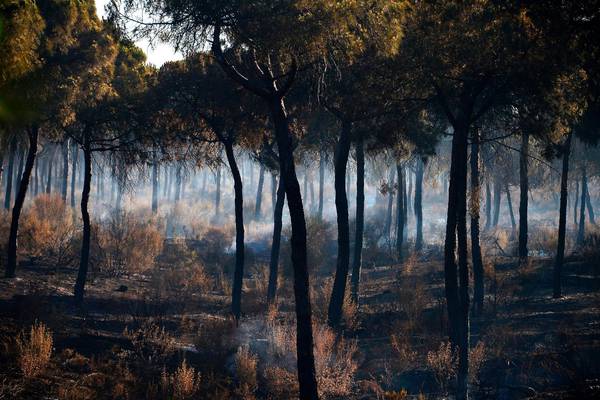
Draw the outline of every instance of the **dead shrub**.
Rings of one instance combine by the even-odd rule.
[[[469,375],[468,379],[471,384],[479,384],[479,374],[484,363],[486,359],[486,349],[484,341],[479,341],[476,345],[470,349],[469,354]]]
[[[43,194],[36,197],[21,219],[19,236],[20,244],[19,249],[22,254],[46,264],[66,266],[72,265],[77,256],[77,249],[75,241],[76,234],[78,229],[74,223],[73,213],[60,196],[56,195]]]
[[[184,359],[174,373],[170,374],[163,370],[161,377],[160,385],[163,398],[166,398],[176,400],[184,400],[194,398],[199,390],[201,379],[201,375],[192,367],[187,365],[187,363]]]
[[[114,213],[107,222],[99,225],[96,236],[97,246],[99,254],[95,255],[99,259],[99,270],[116,277],[126,273],[145,273],[153,267],[155,259],[162,250],[163,242],[163,237],[152,221],[139,218],[128,212]]]
[[[206,320],[201,324],[196,336],[194,339],[194,344],[197,351],[211,358],[219,358],[224,356],[231,351],[233,339],[232,338],[235,327],[235,321],[231,318],[222,318],[217,317]]]
[[[175,339],[162,327],[152,322],[146,322],[138,330],[131,331],[126,328],[123,333],[124,337],[130,340],[135,354],[141,362],[155,363],[163,361],[169,358],[176,351]]]
[[[441,342],[439,347],[437,350],[429,351],[426,358],[427,366],[433,373],[437,383],[444,392],[446,391],[451,380],[455,378],[458,370],[458,358],[456,352],[454,351],[450,342]]]
[[[236,390],[236,394],[245,399],[254,399],[254,394],[258,388],[257,379],[257,369],[258,359],[256,355],[251,352],[248,346],[240,346],[237,351],[234,359],[235,365],[235,374],[238,382]]]
[[[52,334],[43,323],[35,321],[27,335],[23,330],[16,341],[18,353],[18,361],[21,371],[25,377],[30,378],[36,376],[45,369],[49,362],[52,354],[53,344]]]
[[[410,341],[406,335],[401,335],[391,334],[391,345],[394,352],[395,357],[393,358],[394,364],[394,370],[401,374],[402,373],[411,369],[414,367],[417,357],[417,353],[412,348]]]

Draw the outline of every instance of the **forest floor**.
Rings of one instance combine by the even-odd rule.
[[[253,398],[239,389],[240,380],[236,375],[236,349],[247,344],[258,357],[258,370],[266,371],[272,361],[266,349],[275,331],[264,330],[270,321],[292,318],[291,288],[284,281],[279,296],[279,312],[265,311],[262,286],[255,275],[248,278],[243,297],[244,316],[237,328],[227,321],[229,298],[224,292],[213,290],[203,294],[167,290],[152,279],[139,275],[127,277],[91,276],[83,306],[74,306],[71,294],[75,273],[73,268],[52,268],[32,265],[19,267],[17,279],[0,279],[0,364],[0,399],[39,399],[149,398],[167,371],[173,371],[183,359],[201,372],[200,398]],[[564,265],[563,298],[552,299],[552,258],[533,258],[527,265],[519,266],[515,258],[497,257],[488,261],[485,310],[482,316],[471,319],[471,346],[482,351],[472,353],[474,398],[518,399],[522,398],[583,399],[600,398],[600,261],[571,256]],[[403,264],[365,268],[362,276],[360,308],[346,310],[345,341],[352,344],[353,379],[351,392],[338,398],[403,398],[402,388],[411,396],[443,398],[450,385],[453,365],[444,352],[446,326],[442,262],[436,255],[409,258]],[[35,377],[24,378],[18,368],[15,337],[37,320],[43,321],[53,333],[53,356],[48,367]],[[329,280],[313,276],[313,307],[316,321],[324,318]],[[249,390],[261,398],[266,396],[265,374],[261,372],[255,387]]]

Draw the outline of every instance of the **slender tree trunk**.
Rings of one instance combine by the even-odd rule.
[[[170,195],[169,196],[170,184],[170,171],[171,169],[169,165],[165,165],[164,170],[164,175],[165,175],[164,179],[163,196],[167,201],[168,202]]]
[[[519,164],[520,164],[520,191],[519,214],[519,249],[518,251],[520,260],[525,260],[528,256],[528,250],[527,246],[528,236],[528,194],[529,190],[528,177],[529,138],[528,133],[522,133],[522,140]]]
[[[17,193],[23,173],[25,159],[26,157],[26,151],[23,149],[19,158],[19,163],[15,178],[14,179],[14,185],[13,189],[15,193]]]
[[[359,288],[362,260],[363,235],[364,231],[364,204],[365,200],[364,189],[364,177],[365,172],[364,157],[364,141],[363,136],[359,133],[356,144],[356,160],[357,164],[356,187],[356,221],[355,238],[354,255],[352,268],[351,291],[351,296],[354,303],[358,305],[359,295]]]
[[[72,148],[72,166],[71,187],[71,191],[70,200],[71,208],[75,208],[75,204],[76,200],[75,199],[77,170],[78,164],[77,166],[79,152],[78,151],[79,149],[76,143],[73,143]]]
[[[274,203],[273,232],[271,252],[267,296],[267,302],[269,306],[275,304],[278,282],[278,273],[279,259],[282,224],[283,209],[285,201],[285,189],[282,178],[280,179],[277,189],[276,196],[276,200]],[[275,175],[272,175],[274,181],[276,180]],[[276,186],[274,182],[272,186]]]
[[[36,157],[36,158],[34,166],[34,181],[33,196],[34,198],[38,195],[39,191],[39,158]]]
[[[14,278],[17,264],[17,255],[19,220],[26,196],[29,183],[37,152],[37,148],[39,128],[36,124],[28,130],[29,142],[29,148],[26,161],[13,207],[9,237],[7,248],[7,263],[5,273],[6,278]]]
[[[318,213],[318,217],[321,221],[323,217],[324,187],[325,165],[325,153],[322,149],[320,152],[319,165],[319,194]]]
[[[422,157],[418,157],[416,162],[415,185],[414,207],[416,230],[415,246],[415,250],[418,251],[422,250],[423,244],[423,222],[422,201],[423,181],[424,169],[426,160]]]
[[[234,156],[233,145],[232,141],[224,141],[226,155],[233,178],[234,182],[236,240],[235,266],[232,290],[232,313],[238,322],[241,315],[241,300],[244,266],[244,232],[243,209],[243,186],[241,176]]]
[[[45,193],[50,194],[52,190],[52,174],[53,170],[54,152],[55,148],[52,148],[49,153],[48,157],[47,166],[47,177]]]
[[[276,174],[272,172],[271,177],[271,202],[273,215],[274,215],[276,206],[277,193],[278,187]]]
[[[474,303],[473,311],[475,315],[480,315],[483,309],[484,299],[484,273],[482,255],[480,244],[480,194],[481,190],[480,169],[480,134],[478,130],[475,130],[473,140],[471,147],[471,158],[470,162],[471,170],[471,197],[470,212],[471,220],[470,222],[471,248],[473,267],[473,280],[474,284],[473,299]]]
[[[288,118],[282,98],[271,99],[270,105],[279,152],[281,178],[284,182],[292,228],[291,249],[292,263],[294,271],[294,288],[297,336],[297,366],[299,386],[299,398],[304,399],[318,399],[316,376],[314,361],[309,278],[307,263],[307,249],[306,226],[300,188],[295,169],[293,154],[292,139],[289,131]]]
[[[255,210],[254,217],[257,221],[259,219],[261,215],[261,211],[263,192],[264,179],[265,169],[263,164],[261,164],[260,167],[259,174],[259,178],[256,195]]]
[[[592,225],[596,225],[595,218],[595,216],[590,197],[589,190],[589,185],[586,185],[586,197],[585,195],[586,201],[586,207],[588,211],[588,215],[590,222]]]
[[[505,184],[505,190],[507,199],[507,203],[509,211],[509,213],[511,221],[511,225],[513,234],[515,233],[516,229],[516,223],[514,214],[513,209],[511,196],[510,191],[508,184]]]
[[[585,164],[582,168],[581,187],[581,198],[580,203],[581,203],[579,215],[579,224],[578,228],[577,241],[576,240],[577,245],[581,245],[584,243],[585,235],[585,211],[586,205],[587,183],[587,172]]]
[[[564,259],[566,228],[566,217],[567,209],[568,187],[569,159],[570,156],[572,137],[572,133],[570,133],[567,138],[564,147],[562,169],[559,220],[558,240],[557,247],[556,260],[554,268],[553,287],[553,294],[554,298],[559,298],[562,296],[561,283],[562,268]]]
[[[174,201],[177,202],[181,200],[181,193],[182,175],[181,164],[178,164],[176,168],[176,175],[175,190]]]
[[[486,206],[485,210],[486,214],[486,222],[484,230],[488,230],[491,226],[492,221],[491,214],[492,207],[491,192],[489,181],[489,179],[486,179]]]
[[[499,220],[500,209],[502,193],[502,186],[499,177],[494,177],[493,187],[494,193],[494,209],[492,225],[493,227],[497,227]]]
[[[159,170],[156,150],[155,148],[153,152],[152,167],[152,174],[151,178],[152,182],[152,206],[151,204],[153,214],[157,214],[158,210],[158,206],[159,176]]]
[[[63,166],[61,186],[61,196],[66,205],[67,199],[68,182],[69,172],[69,154],[70,140],[66,139],[63,144],[62,154],[63,156]]]
[[[221,166],[217,167],[217,168],[215,180],[216,180],[215,202],[215,216],[219,216],[220,214],[221,191]]]
[[[406,172],[407,182],[408,188],[407,189],[406,204],[405,204],[407,212],[406,222],[408,224],[410,220],[411,210],[412,204],[411,203],[413,188],[413,182],[411,168],[407,168]]]
[[[80,304],[83,300],[85,290],[85,286],[89,264],[91,233],[90,215],[88,209],[91,186],[92,172],[92,158],[90,144],[88,134],[85,132],[83,149],[84,157],[84,177],[81,201],[81,212],[83,224],[83,230],[80,261],[80,264],[76,281],[74,288],[74,298],[76,303]]]
[[[384,231],[389,241],[391,238],[392,214],[394,196],[395,176],[394,174],[396,173],[395,169],[390,169],[389,186],[389,190],[387,194],[388,198],[387,210],[386,217],[386,221]]]
[[[578,214],[577,212],[579,204],[579,182],[577,179],[575,182],[575,194],[573,204],[574,204],[573,209],[573,222],[576,227],[578,223]]]
[[[403,260],[403,252],[402,250],[404,238],[405,215],[405,203],[404,205],[405,198],[404,193],[405,195],[404,185],[405,184],[403,166],[398,162],[396,165],[398,181],[397,201],[396,212],[396,249],[398,260],[401,261]]]
[[[17,150],[17,141],[15,137],[13,137],[10,145],[8,163],[6,177],[6,188],[4,206],[5,210],[9,210],[11,206],[12,200],[13,177],[14,173],[14,160]]]
[[[335,158],[335,181],[334,183],[336,196],[335,198],[337,217],[338,243],[338,253],[335,277],[328,310],[328,324],[332,327],[337,327],[341,319],[349,266],[349,230],[348,203],[345,182],[346,184],[346,173],[349,153],[351,142],[350,138],[351,130],[351,122],[342,121],[342,130],[336,147]]]

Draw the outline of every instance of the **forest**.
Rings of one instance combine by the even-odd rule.
[[[0,399],[78,400],[295,399],[415,400],[438,399],[600,399],[600,227],[595,218],[600,202],[600,0],[0,0]],[[178,57],[155,64],[147,57],[155,46],[168,46]]]

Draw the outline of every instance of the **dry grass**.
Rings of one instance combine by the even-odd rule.
[[[185,360],[183,360],[177,369],[171,374],[167,373],[164,369],[161,375],[160,385],[162,398],[177,400],[185,400],[195,398],[195,396],[199,391],[201,380],[201,376],[193,367],[189,366]]]
[[[18,361],[20,369],[24,376],[28,378],[34,377],[43,371],[49,363],[52,354],[53,344],[52,332],[42,323],[36,321],[31,327],[27,335],[23,330],[17,339],[16,343],[18,354]]]
[[[164,328],[152,322],[146,322],[138,329],[132,332],[126,327],[122,335],[131,341],[135,354],[141,362],[154,362],[154,363],[168,359],[176,351],[175,340]]]
[[[258,388],[257,371],[258,357],[250,351],[249,346],[240,346],[236,352],[234,361],[235,365],[235,373],[237,380],[236,394],[245,399],[253,399],[255,393]]]
[[[456,377],[458,366],[458,359],[457,354],[453,350],[450,342],[441,342],[439,347],[437,350],[429,351],[427,354],[426,360],[428,368],[432,371],[438,384],[443,391],[446,391],[451,380]]]

